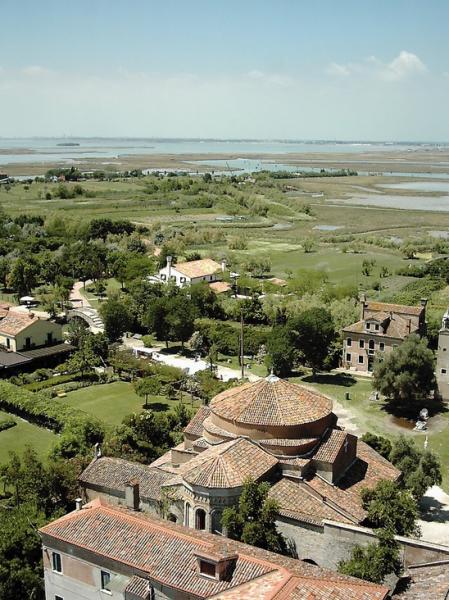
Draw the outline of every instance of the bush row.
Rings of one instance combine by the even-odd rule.
[[[11,428],[17,425],[17,422],[12,418],[8,418],[0,420],[0,432]]]
[[[62,430],[67,421],[74,418],[80,422],[93,419],[87,414],[80,410],[70,406],[64,406],[49,399],[45,395],[38,392],[33,392],[17,386],[6,381],[0,381],[0,409],[26,419],[31,422],[58,432]]]
[[[58,396],[58,392],[64,392],[66,393],[95,385],[100,385],[105,383],[109,383],[113,381],[118,381],[118,377],[115,376],[111,377],[104,375],[99,377],[95,380],[83,380],[69,381],[66,383],[53,387],[42,392],[43,395],[48,398],[54,398]]]
[[[63,384],[69,382],[76,380],[79,375],[77,374],[63,374],[41,381],[25,384],[23,387],[28,390],[35,392]]]

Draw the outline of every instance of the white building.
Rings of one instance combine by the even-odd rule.
[[[436,372],[437,385],[439,393],[444,400],[449,400],[449,308],[442,318],[442,326],[439,332],[437,357]]]
[[[196,284],[204,281],[208,283],[218,281],[222,279],[222,275],[225,269],[225,260],[220,264],[210,258],[178,263],[175,265],[172,264],[172,257],[168,255],[166,266],[159,270],[158,279],[163,282],[173,282],[179,287]]]

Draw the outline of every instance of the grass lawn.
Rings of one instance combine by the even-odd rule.
[[[112,426],[119,425],[125,416],[135,412],[140,412],[143,408],[144,400],[138,396],[135,392],[132,384],[127,382],[115,382],[107,384],[93,386],[68,393],[66,398],[54,400],[62,404],[69,403],[104,422],[107,425]],[[165,396],[150,397],[148,403],[150,408],[157,411],[163,411],[168,410],[176,405],[178,401],[171,401]],[[190,404],[190,399],[186,401]]]
[[[27,422],[16,416],[0,411],[0,420],[12,416],[17,422],[16,426],[0,432],[0,465],[6,462],[9,457],[9,451],[23,452],[25,446],[29,445],[33,447],[41,458],[45,458],[50,448],[57,437],[54,433],[46,429]]]
[[[299,383],[303,383],[335,399],[354,416],[354,422],[362,432],[369,431],[373,433],[382,435],[391,439],[401,433],[412,438],[419,447],[423,448],[426,434],[429,441],[429,448],[439,455],[442,464],[443,480],[443,488],[449,493],[449,412],[440,414],[431,418],[429,422],[429,428],[427,432],[416,432],[409,428],[403,426],[393,417],[383,410],[383,405],[381,401],[377,402],[370,401],[369,397],[372,390],[371,380],[367,378],[356,378],[332,373],[319,375],[314,379],[309,375],[290,379]],[[351,399],[345,398],[348,391]]]
[[[219,354],[217,362],[219,365],[233,369],[240,370],[239,360],[237,356],[230,356]],[[246,374],[251,373],[263,377],[267,377],[267,367],[263,364],[260,365],[253,361],[246,359],[244,364],[251,364],[251,369],[245,369]]]

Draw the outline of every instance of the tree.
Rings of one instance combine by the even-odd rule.
[[[361,438],[362,442],[363,441],[375,450],[382,456],[388,460],[390,459],[390,455],[392,448],[391,441],[387,438],[380,436],[367,432]]]
[[[342,574],[351,576],[375,583],[382,583],[387,575],[394,573],[399,577],[401,570],[401,564],[399,556],[399,544],[395,541],[393,533],[386,529],[377,530],[378,542],[369,544],[364,547],[357,545],[353,548],[350,558],[339,563],[338,570]]]
[[[230,538],[252,545],[275,552],[286,553],[286,543],[282,535],[277,530],[275,521],[278,509],[278,504],[267,496],[271,485],[267,482],[258,483],[250,479],[244,483],[237,507],[229,507],[224,509],[222,517],[222,524]]]
[[[111,342],[119,340],[125,331],[129,330],[132,322],[132,318],[126,305],[116,296],[110,298],[100,306],[100,313],[104,323],[106,335]]]
[[[326,357],[328,356],[331,345],[335,339],[335,331],[333,319],[331,314],[328,310],[319,308],[311,308],[301,313],[296,317],[288,319],[287,326],[292,333],[294,345],[299,352],[303,359],[312,369],[314,374],[319,369],[323,367]]]
[[[66,364],[69,372],[75,373],[79,371],[81,375],[82,380],[87,373],[92,371],[94,367],[100,365],[101,360],[99,356],[95,354],[91,346],[87,343],[82,343],[78,349],[70,357]]]
[[[397,483],[386,480],[382,480],[372,489],[363,489],[361,494],[364,508],[367,510],[367,519],[369,526],[376,528],[387,528],[396,534],[405,536],[412,535],[419,536],[420,530],[416,522],[418,517],[418,511],[416,502],[408,490],[401,489]]]
[[[136,380],[134,384],[134,388],[137,395],[144,398],[145,402],[144,407],[146,410],[148,407],[148,396],[158,396],[161,392],[161,384],[157,377],[152,376],[150,377],[146,377]]]
[[[266,362],[268,369],[272,369],[277,376],[282,377],[289,375],[292,370],[296,356],[295,348],[291,339],[290,331],[287,326],[278,325],[273,327],[267,341],[266,350],[267,348]]]
[[[427,346],[425,340],[413,334],[384,358],[375,362],[373,373],[373,386],[388,398],[390,408],[396,412],[410,416],[416,417],[417,411],[425,406],[431,392],[435,388],[434,357],[432,352]]]
[[[38,261],[33,256],[27,256],[26,258],[20,257],[16,260],[8,277],[8,286],[16,292],[20,296],[30,294],[37,284],[40,270]]]

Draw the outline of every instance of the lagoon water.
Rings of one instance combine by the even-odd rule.
[[[436,197],[395,195],[382,194],[372,194],[356,196],[352,198],[336,200],[332,200],[332,203],[339,203],[355,205],[390,208],[430,211],[449,212],[449,196],[440,196]]]
[[[63,161],[70,163],[83,158],[114,158],[122,155],[145,154],[220,154],[224,153],[245,154],[274,153],[278,154],[295,153],[325,153],[329,152],[354,153],[393,150],[417,150],[423,147],[437,149],[444,146],[431,144],[383,143],[376,142],[370,143],[329,141],[235,140],[137,138],[63,138],[0,138],[0,164]],[[75,146],[61,146],[61,144],[80,144]]]

